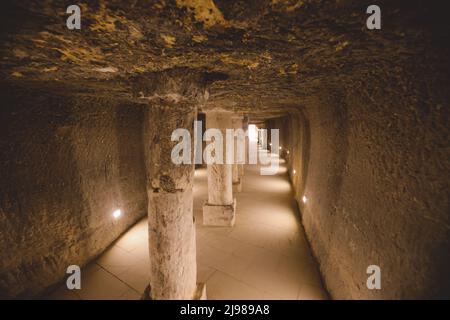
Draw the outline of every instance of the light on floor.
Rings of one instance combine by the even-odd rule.
[[[120,209],[118,209],[113,212],[113,216],[116,220],[117,219],[122,215],[122,210]]]
[[[307,201],[307,200],[306,196],[303,196],[302,199],[303,203],[306,203]]]

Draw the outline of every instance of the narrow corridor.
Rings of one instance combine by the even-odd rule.
[[[0,300],[43,299],[124,299],[179,300],[224,299],[269,299],[290,299],[296,311],[305,299],[354,300],[393,300],[450,299],[450,248],[449,181],[450,32],[445,1],[385,1],[257,0],[155,0],[121,1],[93,0],[70,4],[61,0],[3,0],[1,14],[0,49]],[[257,146],[280,154],[279,173],[267,175],[273,167],[259,157]]]
[[[246,165],[241,193],[235,192],[237,203],[236,224],[232,227],[207,227],[202,225],[202,206],[207,197],[206,169],[198,169],[195,173],[194,198],[194,211],[196,220],[197,244],[198,282],[206,282],[207,299],[326,299],[327,295],[322,287],[318,268],[311,254],[299,217],[283,159],[280,159],[280,168],[277,175],[269,176],[260,175],[260,165]],[[149,257],[147,239],[147,218],[144,218],[121,237],[101,256],[82,271],[82,289],[77,291],[68,291],[64,283],[48,297],[52,299],[138,299],[148,283]]]

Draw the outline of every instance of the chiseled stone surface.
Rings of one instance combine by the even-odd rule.
[[[206,129],[217,129],[222,132],[223,140],[209,143],[223,143],[223,164],[207,164],[208,192],[208,200],[203,207],[205,217],[203,221],[205,225],[224,226],[230,226],[234,225],[236,201],[233,197],[233,165],[225,163],[227,158],[226,129],[232,129],[232,113],[223,111],[215,111],[206,113]]]
[[[229,205],[233,203],[232,182],[232,164],[227,164],[226,162],[227,156],[226,149],[226,129],[232,129],[232,118],[231,120],[232,113],[223,111],[206,112],[206,129],[217,129],[221,131],[223,139],[222,141],[210,142],[207,144],[215,143],[217,146],[216,153],[219,147],[222,147],[222,154],[223,164],[211,163],[213,164],[207,164],[208,180],[208,203],[212,205]]]
[[[171,141],[171,132],[178,128],[185,128],[193,135],[193,129],[192,125],[196,117],[196,107],[191,104],[178,103],[153,105],[148,111],[147,130],[146,136],[148,160],[147,166],[149,209],[148,213],[149,233],[150,271],[150,299],[193,299],[196,295],[197,285],[196,242],[193,212],[193,190],[194,164],[185,164],[175,165],[171,159],[171,150],[177,142]]]
[[[233,202],[232,183],[232,165],[228,164],[211,164],[207,165],[208,179],[208,203],[212,205],[228,205]]]
[[[427,116],[421,120],[417,117],[423,107],[416,96],[403,96],[401,100],[395,94],[400,88],[393,86],[384,91],[380,82],[379,88],[371,93],[371,97],[360,93],[358,88],[350,95],[322,90],[322,98],[311,101],[305,113],[294,113],[285,118],[272,122],[270,127],[285,128],[281,144],[290,154],[285,153],[306,233],[319,263],[328,290],[334,299],[406,299],[450,297],[450,279],[447,275],[450,265],[449,254],[450,250],[448,200],[444,195],[448,192],[448,175],[442,175],[439,168],[448,167],[448,154],[442,147],[448,132],[446,112],[437,105],[443,95],[437,95],[428,101]],[[369,265],[378,265],[381,269],[381,290],[368,290],[366,286],[367,275],[366,270]],[[413,91],[427,96],[431,87],[417,79]],[[395,110],[395,117],[384,118],[390,111]],[[434,76],[429,76],[429,81],[433,83]],[[423,121],[423,126],[419,126],[417,121]],[[304,204],[303,195],[308,200]]]
[[[142,119],[145,113],[145,106],[111,98],[82,97],[74,96],[67,92],[53,92],[2,86],[0,90],[1,109],[0,126],[0,298],[29,298],[40,294],[49,286],[63,279],[68,266],[74,264],[82,266],[98,255],[135,222],[146,214],[147,209],[146,174],[143,154]],[[119,219],[113,219],[112,212],[120,207],[123,213]]]

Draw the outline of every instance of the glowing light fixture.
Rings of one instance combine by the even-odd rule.
[[[117,209],[112,213],[114,214],[112,214],[115,219],[117,219],[122,215],[122,211],[121,209]]]
[[[248,126],[249,140],[252,141],[257,141],[258,139],[258,134],[256,126],[257,125],[251,124]]]
[[[306,203],[307,201],[307,200],[306,196],[303,196],[302,199],[303,203]]]
[[[294,168],[293,172],[294,176],[296,174],[296,170]]]
[[[280,150],[283,148],[280,146],[279,149]]]
[[[270,146],[272,146],[272,143],[269,143]]]
[[[289,154],[289,150],[285,151],[288,153],[286,154]]]

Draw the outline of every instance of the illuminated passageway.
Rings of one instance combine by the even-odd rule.
[[[187,300],[212,299],[371,299],[450,299],[450,218],[448,207],[449,174],[450,32],[445,1],[401,0],[358,1],[288,0],[81,0],[70,5],[63,0],[3,0],[0,15],[0,272],[0,299],[38,299],[42,298]],[[271,167],[260,160],[256,146],[280,153],[280,172],[270,176]]]
[[[199,169],[195,172],[194,195],[194,211],[196,220],[198,277],[199,282],[206,282],[207,299],[326,299],[328,294],[322,289],[321,278],[315,262],[312,256],[301,224],[284,163],[281,158],[279,173],[275,175],[260,176],[260,165],[246,165],[243,181],[242,192],[236,193],[238,208],[234,227],[208,227],[202,225],[202,206],[207,197],[206,169]],[[83,288],[79,291],[67,291],[65,283],[48,298],[77,299],[139,299],[148,283],[149,260],[148,255],[147,219],[145,218],[135,225],[120,238],[100,257],[83,270]]]

